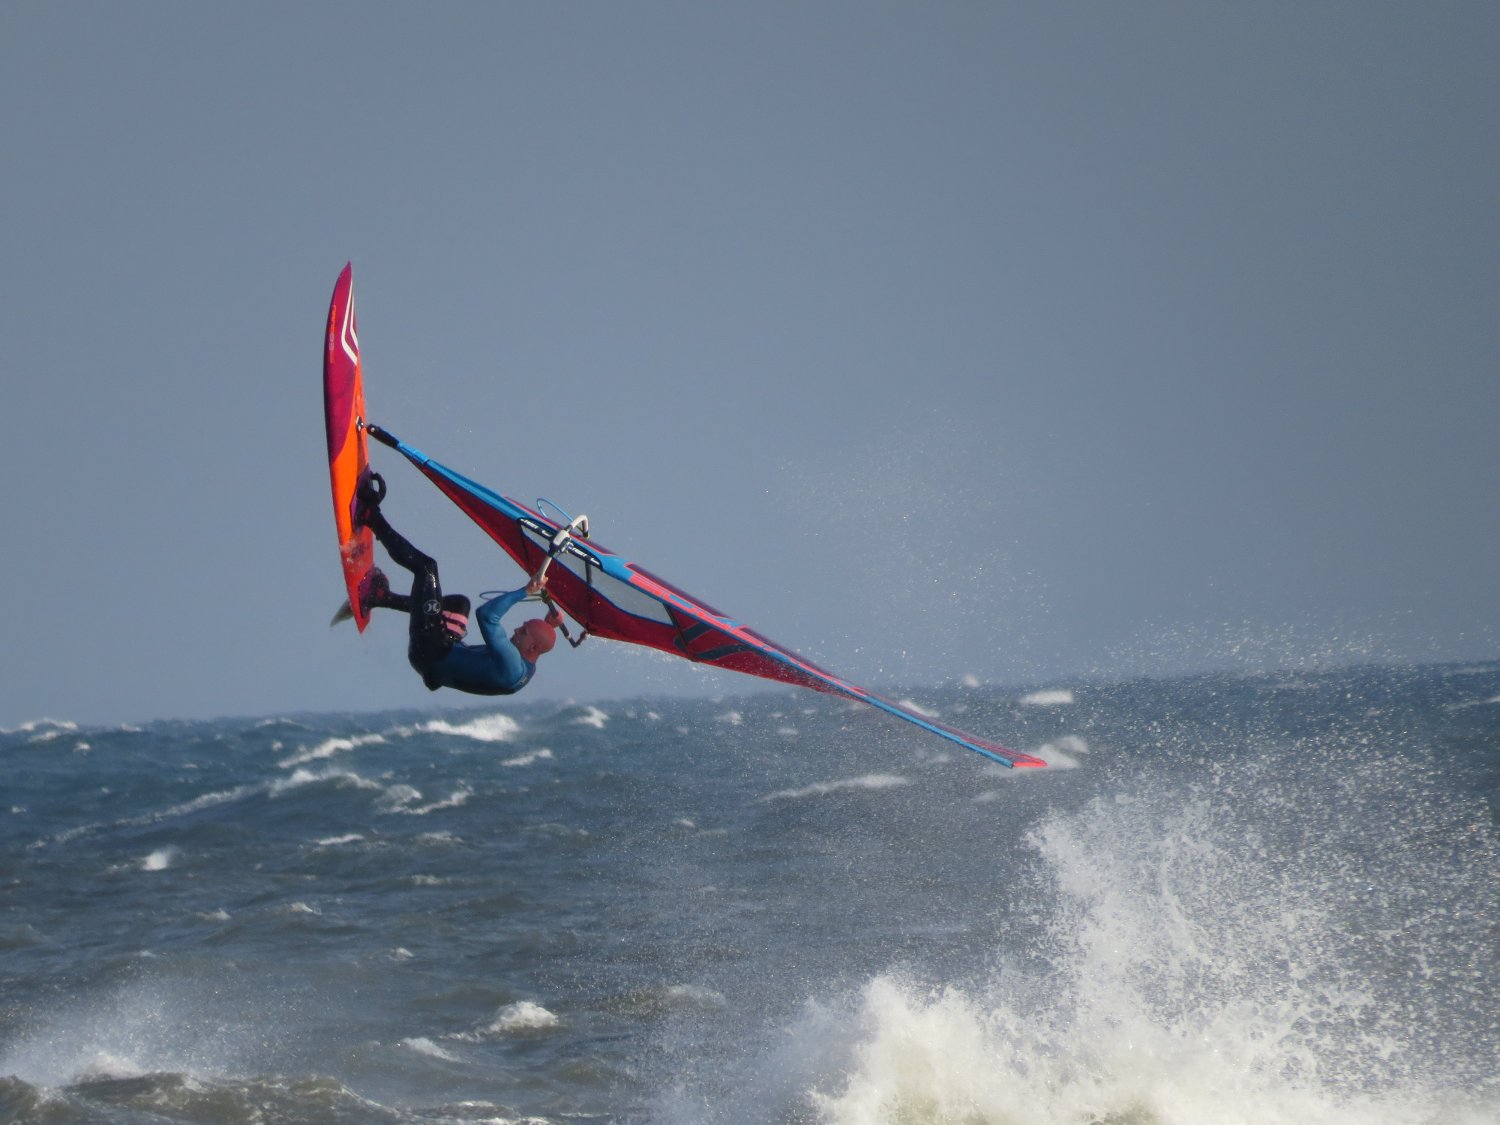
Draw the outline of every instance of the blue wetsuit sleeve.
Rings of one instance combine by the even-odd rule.
[[[504,667],[506,675],[517,683],[523,682],[534,669],[534,665],[528,664],[503,629],[501,619],[508,610],[523,601],[526,596],[525,587],[500,595],[481,604],[475,612],[475,618],[486,646],[498,662]]]

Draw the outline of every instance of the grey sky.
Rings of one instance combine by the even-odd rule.
[[[1475,4],[860,4],[8,4],[0,8],[4,205],[0,210],[0,502],[6,597],[0,727],[43,716],[89,722],[436,704],[405,664],[401,619],[378,620],[365,636],[326,624],[341,595],[320,420],[321,326],[337,271],[353,259],[370,416],[442,461],[528,502],[540,494],[592,517],[598,539],[849,677],[879,685],[941,683],[968,674],[993,683],[1370,659],[1475,659],[1500,655],[1500,346],[1500,7]],[[446,587],[472,592],[518,585],[520,573],[437,492],[385,450],[391,520],[442,562]],[[757,682],[597,643],[546,658],[532,693],[584,698],[755,689]]]

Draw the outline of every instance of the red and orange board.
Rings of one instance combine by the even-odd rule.
[[[368,446],[363,424],[364,408],[361,368],[352,285],[352,264],[346,264],[336,284],[330,306],[325,339],[324,372],[324,398],[330,473],[335,520],[350,608],[359,631],[364,631],[370,616],[360,603],[359,584],[373,566],[373,536],[367,528],[355,529],[353,517],[356,488],[368,465]]]

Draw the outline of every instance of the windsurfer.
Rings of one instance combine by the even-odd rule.
[[[410,595],[394,593],[387,578],[377,567],[369,571],[359,593],[366,610],[382,607],[410,614],[408,660],[430,690],[446,687],[478,695],[512,694],[522,689],[535,674],[537,659],[555,646],[557,617],[555,609],[544,619],[528,619],[507,636],[500,625],[504,614],[530,594],[540,593],[546,579],[536,577],[527,585],[484,601],[474,613],[484,644],[463,644],[471,601],[464,595],[442,595],[436,561],[416,548],[391,527],[380,508],[387,488],[380,474],[367,473],[357,492],[355,524],[367,526],[395,563],[413,573]]]

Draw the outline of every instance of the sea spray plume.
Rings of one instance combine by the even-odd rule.
[[[1449,786],[1425,747],[1390,747],[1372,713],[1369,726],[1354,724],[1314,737],[1217,746],[1203,769],[1202,748],[1156,747],[1181,764],[1094,799],[1079,811],[1047,814],[1028,837],[1043,866],[1025,877],[1029,900],[1048,905],[1042,941],[1020,948],[1014,928],[994,936],[1002,965],[985,981],[935,986],[894,974],[878,975],[846,1003],[816,1006],[791,1033],[799,1042],[811,1026],[825,1045],[821,1071],[808,1081],[808,1097],[820,1121],[851,1125],[896,1121],[1035,1122],[1125,1121],[1148,1123],[1310,1121],[1371,1125],[1500,1121],[1500,1092],[1492,1063],[1500,1051],[1492,1004],[1500,979],[1492,929],[1500,911],[1500,859],[1484,802]]]
[[[249,1025],[227,1018],[220,1004],[180,984],[142,979],[120,987],[90,1003],[60,1005],[23,1035],[9,1043],[0,1057],[0,1074],[13,1075],[37,1087],[57,1089],[83,1081],[166,1073],[208,1078],[236,1074],[254,1058],[259,1033]],[[242,1014],[271,1000],[263,995],[257,1001],[243,995],[234,1009]]]
[[[85,1001],[61,1002],[0,1048],[0,1106],[0,1119],[9,1122],[244,1121],[362,1121],[395,1119],[390,1112],[354,1093],[333,1077],[297,1076],[299,1046],[279,1033],[299,1024],[298,1001],[262,983],[236,980],[229,973],[207,988],[186,980],[140,979]]]
[[[1408,773],[1266,772],[1262,760],[1187,798],[1162,789],[1125,800],[1097,801],[1080,816],[1049,818],[1033,836],[1061,892],[1054,929],[1076,1041],[1090,1044],[1089,1071],[1160,1070],[1151,1084],[1166,1104],[1181,1094],[1181,1075],[1190,1073],[1265,1106],[1302,1102],[1326,1121],[1348,1107],[1363,1106],[1350,1120],[1384,1121],[1397,1104],[1423,1091],[1472,1088],[1488,1080],[1481,1059],[1494,1056],[1496,1038],[1474,1005],[1474,983],[1497,972],[1482,950],[1482,927],[1459,917],[1476,908],[1494,918],[1496,892],[1494,855],[1481,845],[1463,869],[1432,862],[1418,838],[1461,829],[1466,817]],[[1412,788],[1404,817],[1376,819],[1396,779]],[[1384,852],[1377,835],[1394,855],[1374,868],[1367,857]]]

